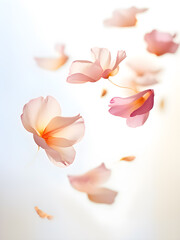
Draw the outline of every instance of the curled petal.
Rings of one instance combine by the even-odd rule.
[[[47,218],[49,220],[53,219],[53,216],[47,214],[41,210],[36,206],[37,207],[34,207],[35,210],[38,215],[42,218]]]
[[[141,115],[138,115],[134,117],[127,118],[126,122],[129,127],[135,128],[143,125],[146,121],[149,115],[149,112]]]
[[[98,203],[110,204],[114,203],[114,201],[118,193],[115,191],[105,188],[97,188],[94,194],[88,194],[88,198],[93,202]]]
[[[34,134],[41,133],[45,130],[44,129],[52,118],[53,118],[60,115],[61,113],[61,111],[59,103],[53,97],[49,96],[45,98],[41,97],[36,98],[30,101],[26,104],[25,105],[23,109],[23,113],[21,116],[22,123],[25,129],[30,132]]]
[[[91,82],[95,82],[99,80],[101,78],[102,72],[103,71],[98,61],[94,62],[95,63],[88,61],[74,61],[71,66],[70,69],[69,75],[67,79],[67,82],[72,83],[80,83]]]
[[[93,169],[82,175],[78,176],[68,176],[70,182],[72,186],[72,187],[79,191],[89,193],[94,193],[94,189],[96,189],[99,185],[104,183],[109,179],[111,172],[111,170],[107,169],[104,164],[103,162],[99,167]]]

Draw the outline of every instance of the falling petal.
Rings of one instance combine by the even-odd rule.
[[[48,220],[52,220],[53,218],[53,216],[47,214],[41,210],[36,206],[34,208],[38,215],[42,218],[47,218]]]
[[[107,95],[107,90],[105,89],[103,89],[101,93],[101,97],[103,97]]]
[[[132,161],[137,157],[133,156],[127,156],[120,159],[121,162],[122,160],[125,161]]]

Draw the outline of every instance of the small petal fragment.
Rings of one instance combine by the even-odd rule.
[[[137,157],[133,156],[128,156],[121,158],[120,161],[132,161]]]
[[[34,208],[38,215],[42,218],[47,218],[48,220],[52,220],[53,218],[53,216],[47,214],[41,210],[36,206],[35,208],[34,206]]]

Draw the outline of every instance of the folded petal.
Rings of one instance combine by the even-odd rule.
[[[138,115],[134,117],[127,118],[126,122],[129,127],[135,128],[143,125],[146,121],[149,115],[149,112],[141,115]]]
[[[30,101],[26,104],[25,105],[23,109],[23,113],[21,116],[22,123],[26,130],[35,134],[38,133],[42,133],[49,122],[53,117],[58,116],[61,114],[61,111],[59,103],[53,97],[49,96],[44,99],[43,97],[39,97],[34,99]]]
[[[74,61],[71,66],[70,69],[69,75],[67,79],[67,82],[72,83],[80,83],[91,82],[95,82],[99,80],[101,78],[102,72],[103,71],[98,61],[94,62],[95,63],[88,61]]]
[[[114,201],[118,193],[115,191],[105,188],[97,188],[94,194],[88,194],[88,198],[93,202],[98,203],[110,204],[114,203]]]
[[[79,191],[89,193],[94,193],[96,187],[104,183],[109,179],[111,172],[111,170],[107,169],[104,164],[103,162],[99,167],[93,169],[82,175],[78,176],[68,176],[70,182],[73,188],[74,188]]]
[[[91,51],[95,62],[96,61],[98,60],[100,64],[100,65],[102,68],[104,70],[108,68],[109,68],[111,61],[111,55],[108,49],[104,48],[100,48],[96,47],[91,49]]]
[[[126,52],[121,50],[122,51],[118,51],[117,55],[116,60],[112,67],[112,70],[115,70],[117,68],[121,61],[123,61],[126,57]]]
[[[75,158],[76,153],[73,147],[67,147],[63,148],[57,147],[52,147],[54,148],[48,147],[50,148],[45,149],[46,153],[47,154],[49,158],[52,163],[59,167],[66,167],[73,163],[73,162]]]
[[[143,106],[141,106],[131,113],[130,117],[135,117],[133,116],[144,114],[148,112],[153,108],[154,102],[154,92],[153,90],[149,90],[147,94],[148,94],[147,98],[142,105]]]
[[[36,144],[40,147],[44,149],[48,149],[49,147],[45,140],[46,139],[44,139],[36,134],[33,134],[33,137]]]

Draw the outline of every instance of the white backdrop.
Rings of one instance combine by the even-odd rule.
[[[164,69],[160,77],[161,83],[155,86],[155,105],[146,124],[138,129],[128,128],[124,119],[113,116],[108,113],[108,103],[112,97],[121,95],[125,93],[103,79],[95,84],[76,85],[65,83],[71,62],[78,59],[85,59],[90,60],[90,47],[108,47],[114,54],[119,50],[125,50],[128,57],[147,54],[145,49],[146,45],[143,40],[144,34],[155,28],[159,30],[174,33],[180,33],[179,0],[161,1],[154,0],[148,1],[139,0],[134,1],[68,0],[0,0],[1,51],[0,58],[1,99],[0,103],[1,115],[1,121],[0,198],[0,240],[101,240],[180,240],[180,148],[179,142],[180,134],[180,112],[179,108],[180,98],[180,72],[179,68],[180,56],[180,49],[175,55],[168,54],[158,58],[154,58]],[[64,116],[72,116],[80,113],[85,120],[86,130],[85,136],[81,142],[75,146],[77,153],[74,163],[66,169],[58,168],[51,163],[42,149],[37,154],[37,146],[34,142],[31,135],[22,126],[20,118],[24,104],[34,97],[52,95],[59,101]],[[112,176],[107,185],[119,193],[114,204],[110,206],[94,204],[88,200],[85,194],[75,191],[70,185],[67,178],[67,174],[81,174],[103,162],[112,170]],[[114,9],[132,6],[148,7],[149,11],[138,16],[138,25],[134,28],[129,29],[107,28],[103,27],[103,19],[110,17]],[[70,58],[66,65],[54,73],[38,68],[33,58],[37,56],[54,56],[54,43],[65,43],[66,51]],[[41,209],[55,217],[52,221],[40,219],[34,211],[36,205]],[[137,157],[135,161],[130,163],[117,161],[122,157],[133,154]],[[120,71],[117,77],[121,80],[126,73],[125,60],[121,65]],[[158,105],[163,96],[166,100],[165,111],[160,111]],[[99,98],[103,87],[108,87],[108,95],[104,98]]]

